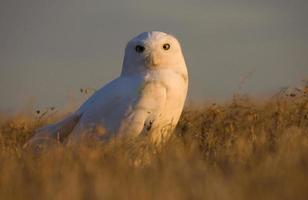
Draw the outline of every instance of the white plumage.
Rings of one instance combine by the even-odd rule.
[[[160,142],[163,138],[167,138],[177,124],[183,108],[187,93],[188,85],[188,76],[185,62],[179,42],[174,36],[161,32],[143,32],[128,42],[125,52],[121,75],[117,78],[105,85],[92,96],[74,113],[62,121],[56,124],[47,126],[38,130],[34,137],[30,140],[28,144],[32,144],[45,139],[55,139],[62,141],[67,140],[72,142],[81,140],[85,137],[92,137],[100,139],[108,139],[115,136],[125,135],[130,136],[147,135],[155,142]]]

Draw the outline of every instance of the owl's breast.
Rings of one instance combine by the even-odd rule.
[[[158,115],[152,126],[156,129],[152,131],[152,136],[155,141],[159,141],[163,137],[169,136],[173,129],[174,129],[178,122],[184,106],[185,100],[187,95],[188,83],[187,76],[180,74],[170,70],[161,70],[148,79],[148,81],[153,81],[162,85],[166,90],[166,99],[164,105],[161,107]]]

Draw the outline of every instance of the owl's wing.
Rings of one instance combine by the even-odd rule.
[[[55,124],[49,125],[42,128],[36,130],[34,135],[24,146],[24,148],[33,147],[31,148],[36,148],[42,145],[47,145],[59,143],[64,141],[71,132],[75,126],[76,126],[80,119],[82,115],[82,113],[77,112],[72,114],[63,120]]]
[[[119,132],[120,136],[122,134],[136,136],[142,133],[150,131],[150,130],[157,119],[161,112],[164,108],[166,101],[167,97],[166,92],[166,88],[161,84],[157,82],[150,82],[144,84],[142,88],[140,88],[139,94],[139,98],[135,102],[132,107],[132,108],[127,114],[120,125]]]

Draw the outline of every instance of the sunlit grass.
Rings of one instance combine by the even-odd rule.
[[[9,118],[2,115],[0,122],[0,199],[7,199],[308,199],[308,92],[304,91],[298,95],[286,97],[278,97],[261,102],[255,102],[251,99],[236,95],[233,100],[224,104],[198,105],[187,106],[184,111],[173,137],[160,148],[150,146],[145,140],[114,140],[107,144],[93,143],[86,143],[78,147],[65,147],[60,144],[51,149],[40,154],[33,154],[22,149],[23,145],[32,134],[34,129],[57,119],[60,115],[49,117],[34,117],[22,115]]]

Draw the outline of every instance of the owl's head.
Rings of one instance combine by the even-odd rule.
[[[154,32],[144,32],[138,35],[128,42],[125,50],[125,54],[123,64],[122,74],[129,74],[140,73],[144,72],[148,70],[152,70],[170,68],[174,69],[181,68],[186,68],[185,61],[182,52],[180,44],[177,39],[173,36],[169,34],[162,32],[152,31]]]

